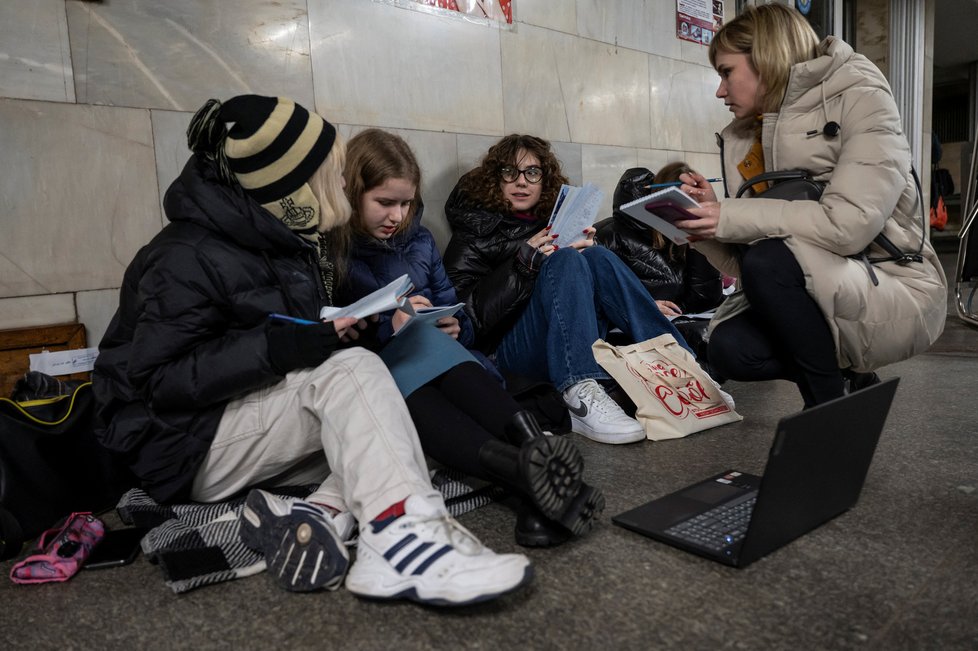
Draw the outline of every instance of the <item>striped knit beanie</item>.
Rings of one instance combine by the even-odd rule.
[[[319,222],[320,206],[307,182],[327,158],[337,134],[332,125],[316,113],[312,113],[289,99],[254,95],[241,95],[222,103],[213,99],[204,104],[193,117],[187,132],[188,144],[193,151],[217,162],[221,178],[231,185],[240,185],[246,193],[293,230],[306,233],[313,233]]]

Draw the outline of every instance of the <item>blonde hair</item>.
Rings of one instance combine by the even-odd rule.
[[[715,69],[718,52],[747,54],[751,65],[758,74],[765,90],[761,108],[762,112],[776,112],[783,100],[792,65],[818,57],[819,38],[813,28],[799,12],[783,4],[767,4],[746,7],[742,13],[726,24],[717,32],[709,46],[709,60]]]
[[[313,174],[308,183],[320,205],[320,219],[318,227],[319,232],[325,232],[346,224],[352,215],[352,209],[343,188],[343,171],[347,154],[347,146],[338,132],[332,147],[324,162]]]
[[[320,218],[317,230],[321,233],[321,239],[329,248],[328,254],[334,264],[337,281],[342,282],[346,274],[346,263],[350,247],[350,235],[348,225],[353,211],[344,192],[343,170],[346,159],[347,148],[344,139],[336,132],[335,140],[329,154],[310,179],[308,183],[320,206]]]
[[[360,132],[350,140],[344,175],[347,180],[346,195],[352,207],[351,229],[360,234],[369,234],[365,228],[360,213],[361,201],[364,194],[391,179],[404,179],[415,186],[415,193],[406,217],[399,224],[395,233],[399,233],[410,226],[421,203],[420,191],[422,178],[421,169],[409,145],[400,137],[392,133],[372,128]]]

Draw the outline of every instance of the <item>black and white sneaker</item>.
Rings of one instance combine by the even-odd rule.
[[[300,500],[289,502],[262,490],[255,489],[248,494],[241,516],[240,538],[245,545],[264,554],[268,572],[282,588],[294,592],[307,592],[322,589],[334,590],[341,585],[349,565],[349,555],[343,543],[352,533],[357,523],[348,511],[334,516],[322,507]]]
[[[646,436],[644,429],[638,421],[628,416],[594,379],[589,379],[575,384],[563,391],[563,398],[571,415],[572,431],[597,442],[612,444],[625,444],[644,440]]]

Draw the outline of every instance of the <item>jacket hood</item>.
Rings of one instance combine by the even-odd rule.
[[[245,194],[242,188],[229,186],[219,178],[214,163],[195,155],[190,158],[179,176],[168,189],[164,198],[164,210],[170,222],[190,222],[219,234],[244,248],[260,251],[274,251],[285,254],[295,253],[312,246],[289,230],[283,223]]]
[[[830,35],[819,44],[820,57],[793,65],[782,106],[791,107],[792,111],[806,112],[812,110],[824,101],[831,98],[856,85],[863,87],[875,87],[890,93],[890,87],[878,68],[864,57],[856,54],[850,45]],[[803,97],[807,92],[821,84],[822,91],[807,98]]]
[[[447,222],[453,231],[464,231],[478,237],[484,237],[494,232],[506,215],[484,209],[468,196],[456,185],[446,202],[445,211]]]

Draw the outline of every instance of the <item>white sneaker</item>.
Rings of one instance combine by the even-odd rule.
[[[533,570],[528,558],[519,554],[496,554],[487,548],[473,535],[448,515],[441,500],[413,494],[404,503],[404,515],[386,522],[361,523],[357,557],[346,578],[346,588],[358,596],[380,599],[405,598],[432,605],[463,605],[492,599],[526,584],[532,579]]]
[[[563,392],[563,399],[570,412],[573,431],[594,441],[610,444],[624,444],[644,440],[646,435],[642,425],[636,420],[628,416],[594,379],[588,379],[573,385]]]

